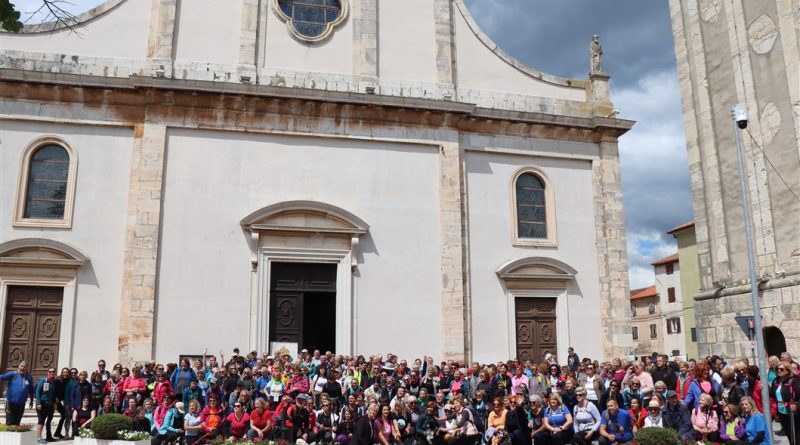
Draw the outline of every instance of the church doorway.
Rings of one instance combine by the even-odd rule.
[[[785,338],[781,330],[773,326],[763,328],[763,333],[765,346],[768,356],[772,356],[772,355],[780,357],[780,354],[787,351]]]
[[[546,353],[556,354],[557,350],[556,335],[556,298],[515,298],[516,330],[516,345],[517,357],[521,362],[529,359],[536,363],[541,363]]]
[[[335,352],[336,338],[336,285],[337,265],[320,263],[285,263],[275,262],[271,264],[270,281],[270,318],[269,341],[298,343],[298,349],[319,349],[323,352],[329,350]]]
[[[7,300],[4,310],[5,314],[2,351],[2,363],[0,367],[0,373],[17,369],[19,362],[25,360],[28,364],[28,369],[35,378],[46,376],[48,368],[57,366],[58,360],[62,305],[64,287],[28,286],[9,286]]]

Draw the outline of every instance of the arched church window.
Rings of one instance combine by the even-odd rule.
[[[294,36],[304,41],[313,42],[321,41],[330,35],[334,27],[344,21],[347,10],[347,0],[276,0],[278,15],[287,23]]]
[[[541,179],[536,175],[532,173],[524,173],[517,178],[516,185],[517,221],[519,238],[531,238],[542,239],[547,237],[546,207],[545,196],[545,185]]]
[[[552,247],[557,245],[556,235],[555,200],[555,195],[553,186],[546,174],[539,168],[532,166],[521,167],[513,176],[511,183],[512,231],[513,235],[512,240],[514,245]]]
[[[31,158],[28,179],[24,217],[29,218],[61,219],[64,215],[69,164],[69,155],[63,147],[53,144],[40,147],[36,150]]]
[[[19,226],[50,227],[70,227],[75,184],[76,164],[75,155],[66,143],[55,137],[44,137],[33,142],[23,153],[18,188],[14,225]]]

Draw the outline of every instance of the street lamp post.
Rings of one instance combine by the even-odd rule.
[[[758,284],[754,254],[749,197],[747,189],[740,135],[741,130],[746,128],[748,124],[748,116],[746,104],[740,103],[733,106],[732,111],[740,187],[742,198],[743,213],[750,277],[754,328],[755,352],[758,362],[761,384],[762,409],[772,444],[774,440],[772,428],[772,420],[769,395],[767,366],[765,356],[765,350]]]

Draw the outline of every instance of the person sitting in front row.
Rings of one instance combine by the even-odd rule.
[[[621,445],[631,442],[633,438],[632,419],[629,413],[625,410],[620,410],[616,400],[612,399],[607,401],[607,410],[602,413],[601,420],[599,445]]]

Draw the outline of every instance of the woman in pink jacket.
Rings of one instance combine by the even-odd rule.
[[[713,407],[714,403],[713,398],[708,394],[703,393],[699,399],[699,404],[692,412],[692,423],[698,440],[705,442],[719,442],[720,440],[718,432],[719,428],[719,422],[717,414]]]

